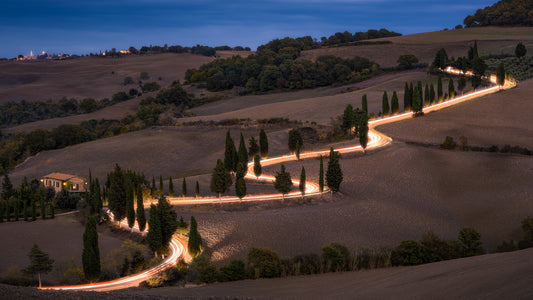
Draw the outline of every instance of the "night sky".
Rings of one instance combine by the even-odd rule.
[[[455,0],[438,1],[428,0],[277,0],[248,1],[196,0],[183,1],[179,0],[50,0],[3,0],[0,5],[0,57],[12,58],[19,54],[28,55],[31,49],[35,52],[86,54],[92,52],[96,53],[114,48],[118,50],[132,46],[139,48],[144,45],[173,45],[192,46],[198,44],[212,46],[248,46],[253,49],[275,38],[307,36],[318,38],[345,31],[353,32],[384,28],[405,34],[440,30],[460,24],[468,14],[473,14],[476,10],[493,4],[497,0],[475,0],[471,1]]]

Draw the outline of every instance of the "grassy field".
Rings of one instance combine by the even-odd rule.
[[[213,58],[198,55],[186,54],[176,54],[168,53],[166,54],[139,56],[131,56],[120,58],[85,57],[69,60],[5,62],[0,62],[0,104],[8,101],[29,100],[58,100],[63,97],[81,99],[91,97],[96,99],[109,98],[114,94],[120,91],[127,91],[131,88],[139,89],[138,84],[123,86],[124,77],[131,76],[135,82],[140,80],[140,72],[148,72],[150,78],[142,82],[156,81],[162,86],[168,86],[173,80],[184,80],[185,71],[190,68],[196,68],[205,63],[210,62]]]
[[[333,55],[345,58],[350,58],[354,56],[361,56],[375,61],[383,67],[393,67],[398,65],[397,60],[400,55],[409,54],[413,54],[421,61],[429,64],[433,61],[435,54],[441,47],[447,51],[448,57],[458,57],[467,55],[468,48],[474,44],[474,40],[478,40],[478,48],[480,55],[497,54],[505,53],[514,54],[514,48],[518,42],[523,42],[527,47],[529,51],[533,51],[533,30],[529,27],[506,28],[492,27],[481,27],[457,30],[441,31],[424,33],[395,37],[378,39],[392,42],[392,44],[355,46],[327,48],[316,49],[303,52],[302,56],[307,58],[314,59],[321,55]]]

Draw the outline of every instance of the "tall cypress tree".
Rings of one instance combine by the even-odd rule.
[[[211,182],[210,186],[211,190],[219,195],[219,199],[221,198],[221,194],[226,192],[233,182],[229,173],[225,167],[221,159],[217,160],[217,164],[212,173]]]
[[[237,168],[236,175],[236,179],[240,178],[244,178],[244,177],[246,174],[246,169],[242,162],[239,162]]]
[[[126,185],[124,173],[121,169],[117,163],[114,170],[108,174],[109,189],[108,194],[108,206],[110,210],[113,214],[116,221],[120,221],[124,219],[126,215],[126,192],[125,187]]]
[[[260,152],[260,149],[255,137],[252,136],[249,140],[249,145],[248,154],[249,158],[253,158],[254,156]]]
[[[432,83],[430,86],[430,103],[431,105],[435,104],[435,93],[434,86]]]
[[[282,163],[280,173],[279,171],[275,177],[275,179],[274,186],[276,190],[283,194],[282,195],[283,201],[284,199],[284,195],[288,193],[292,190],[292,180],[290,176],[290,173],[285,170],[285,167]]]
[[[396,91],[394,91],[391,100],[391,110],[392,114],[397,114],[399,111],[399,102],[398,97]]]
[[[259,137],[260,151],[262,159],[264,159],[268,157],[268,139],[264,129],[261,129]]]
[[[200,190],[199,183],[200,182],[196,181],[196,184],[195,195],[197,199],[200,195]]]
[[[455,96],[455,89],[454,85],[453,78],[449,78],[448,90],[449,98],[449,99],[453,99]]]
[[[237,178],[235,184],[235,189],[237,197],[238,197],[242,200],[243,197],[245,196],[247,192],[246,183],[243,177],[239,177],[241,178]]]
[[[410,106],[411,101],[410,100],[410,94],[409,87],[406,81],[404,89],[404,99],[403,97],[404,104],[403,109],[404,107],[404,112],[406,112],[410,110],[411,109]]]
[[[354,126],[353,122],[354,118],[354,112],[353,108],[351,104],[348,104],[345,109],[342,118],[342,123],[341,127],[345,134],[350,134],[350,132],[353,126]]]
[[[324,190],[324,174],[323,161],[323,157],[321,154],[320,159],[319,177],[319,191],[322,193]]]
[[[260,157],[259,155],[255,155],[254,160],[254,173],[257,179],[262,173],[262,167],[260,161]]]
[[[226,134],[225,149],[224,164],[225,168],[229,171],[236,171],[234,159],[236,155],[235,152],[235,145],[230,133],[229,129]]]
[[[422,95],[421,88],[418,86],[417,85],[414,89],[413,100],[413,104],[412,111],[415,113],[421,112],[422,110]]]
[[[140,183],[138,183],[137,186],[136,190],[137,206],[136,215],[139,228],[140,232],[144,231],[146,227],[146,219],[144,207],[143,194],[142,187]]]
[[[496,71],[497,83],[500,87],[504,85],[505,81],[505,74],[506,76],[505,68],[503,62],[501,62],[497,67]]]
[[[37,212],[36,211],[36,203],[35,198],[34,200],[32,196],[30,199],[32,212],[32,221],[35,221],[36,219]]]
[[[368,114],[368,110],[367,95],[365,94],[363,94],[362,99],[362,110],[367,114]]]
[[[156,187],[155,186],[155,178],[154,175],[152,179],[151,192],[151,197],[154,198],[155,196]]]
[[[413,84],[411,81],[409,89],[410,96],[409,99],[410,101],[409,106],[411,109],[412,111],[413,103],[414,89]]]
[[[28,221],[28,212],[27,201],[23,200],[21,201],[22,203],[23,215],[23,219],[24,221]],[[19,199],[22,199],[22,191],[19,191]],[[22,185],[21,188],[22,190]]]
[[[440,75],[438,76],[437,91],[437,96],[438,102],[442,102],[443,98],[443,90],[442,79]]]
[[[8,173],[6,172],[3,179],[2,186],[2,190],[1,194],[0,194],[3,199],[8,200],[8,199],[16,194],[12,184],[9,177]]]
[[[135,219],[134,198],[134,189],[133,184],[130,179],[126,180],[128,181],[126,188],[127,188],[126,193],[126,211],[127,209],[126,215],[128,223],[128,225],[133,231],[133,227],[135,223]]]
[[[170,175],[169,180],[169,197],[173,197],[174,195],[174,191],[172,178]]]
[[[164,186],[163,182],[162,175],[160,175],[159,182],[159,193],[160,197],[162,195],[164,195]]]
[[[424,106],[428,106],[430,103],[430,95],[429,86],[426,82],[424,94]]]
[[[240,139],[238,153],[238,161],[242,163],[245,167],[247,165],[248,161],[248,151],[246,148],[245,141],[242,132],[240,134]]]
[[[331,147],[329,156],[328,167],[326,173],[326,181],[329,189],[333,192],[338,192],[342,181],[343,177],[342,171],[339,163],[338,152],[335,152]]]
[[[97,222],[95,217],[90,216],[86,222],[85,231],[83,235],[83,248],[82,257],[83,269],[86,280],[90,282],[97,282],[100,278],[101,271],[100,256],[99,250],[97,228],[96,229]]]
[[[161,225],[158,211],[158,207],[156,205],[152,204],[150,207],[148,225],[149,226],[147,235],[147,239],[149,246],[154,253],[157,258],[158,252],[161,251],[162,245]]]
[[[191,215],[190,228],[188,246],[189,254],[194,257],[198,256],[201,252],[202,246],[202,240],[200,235],[197,229],[197,223],[193,215],[192,217]]]
[[[383,117],[389,116],[390,114],[390,110],[389,105],[388,96],[386,91],[384,91],[382,101],[382,107]]]
[[[360,121],[359,128],[359,141],[364,153],[366,153],[365,150],[367,146],[368,140],[368,133],[369,129],[368,124],[368,115],[364,115],[360,118],[359,123]]]
[[[300,145],[299,141],[297,141],[296,146],[295,153],[295,157],[296,155],[297,160],[300,160]]]
[[[161,235],[162,239],[162,249],[161,254],[168,254],[170,247],[170,243],[172,236],[175,232],[178,227],[177,215],[170,204],[167,200],[164,195],[159,198],[157,206],[158,206],[157,211],[159,215]]]
[[[302,165],[302,168],[300,176],[299,189],[303,197],[305,196],[306,182],[306,178],[305,169]]]
[[[187,186],[186,179],[184,176],[182,183],[182,197],[186,197],[187,195]]]

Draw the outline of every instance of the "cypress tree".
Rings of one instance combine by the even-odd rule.
[[[367,95],[365,94],[363,94],[362,99],[362,109],[367,115],[368,113],[368,108],[367,99]]]
[[[135,193],[133,186],[131,182],[130,181],[127,185],[126,198],[126,208],[127,212],[126,213],[127,217],[128,225],[132,230],[133,232],[133,227],[135,223],[135,219],[134,198],[134,191]],[[126,180],[129,181],[131,180]]]
[[[196,181],[196,184],[195,195],[197,199],[200,195],[200,190],[199,183],[200,182]]]
[[[243,177],[239,177],[241,178],[237,178],[235,184],[236,195],[242,200],[242,198],[246,195],[247,191],[246,185],[245,181]]]
[[[368,115],[364,115],[359,121],[360,122],[359,127],[359,141],[364,153],[367,146],[368,140],[368,133],[369,129],[368,124]]]
[[[266,159],[268,156],[268,139],[264,129],[261,129],[259,139],[260,151],[262,159]]]
[[[409,94],[410,94],[409,99],[410,101],[409,106],[412,111],[413,103],[414,89],[413,84],[412,82],[410,83]]]
[[[146,219],[144,207],[143,194],[142,188],[141,184],[137,184],[136,192],[137,202],[137,206],[136,213],[137,221],[140,232],[144,231],[146,227]]]
[[[440,73],[438,77],[437,90],[437,96],[438,102],[442,102],[443,98],[443,92],[442,79],[440,75]]]
[[[338,152],[335,152],[331,147],[329,156],[328,167],[326,173],[326,181],[329,189],[333,192],[338,192],[342,181],[343,177],[342,171],[339,163]]]
[[[249,145],[248,154],[249,158],[253,158],[255,155],[259,153],[260,149],[255,137],[252,136],[249,140]]]
[[[342,123],[341,127],[345,134],[349,134],[352,127],[353,127],[354,114],[353,107],[350,105],[352,104],[348,104],[344,111],[342,118]]]
[[[212,191],[218,194],[220,200],[221,194],[226,192],[233,182],[229,173],[226,169],[223,162],[219,159],[216,166],[213,170],[212,174],[210,187]]]
[[[188,246],[189,254],[194,257],[198,256],[201,252],[202,246],[202,240],[200,235],[197,229],[197,223],[193,215],[192,217],[191,215],[190,228]]]
[[[403,109],[404,107],[404,112],[406,112],[410,110],[411,109],[410,106],[411,101],[410,100],[410,94],[409,87],[406,81],[404,89],[404,99],[403,97],[404,104]]]
[[[35,221],[36,219],[37,212],[36,211],[36,203],[35,198],[34,200],[32,196],[30,199],[32,212],[32,221]]]
[[[52,202],[49,203],[50,206],[49,210],[50,218],[53,219],[55,218],[55,210],[54,203]]]
[[[430,86],[430,105],[436,104],[435,103],[435,93],[434,86],[432,83]]]
[[[390,110],[389,105],[388,96],[386,91],[385,90],[383,94],[382,105],[383,117],[389,116],[390,114]]]
[[[186,197],[187,195],[187,186],[186,179],[184,176],[182,183],[182,197]]]
[[[98,177],[97,179],[96,177],[94,186],[95,188],[95,199],[96,203],[97,213],[99,213],[101,212],[103,208],[103,204],[101,190],[101,189]]]
[[[301,175],[300,176],[299,189],[303,197],[305,196],[306,182],[306,178],[305,169],[302,165]]]
[[[162,175],[160,175],[159,182],[159,193],[160,197],[162,195],[164,195],[164,186],[163,182]]]
[[[453,99],[455,96],[455,89],[454,85],[453,78],[449,78],[449,82],[448,89],[449,99]]]
[[[8,199],[16,194],[14,189],[7,172],[6,171],[2,184],[2,190],[1,194],[0,194],[3,199],[8,200]]]
[[[158,207],[156,205],[152,204],[150,207],[148,225],[149,227],[147,235],[147,239],[149,246],[154,253],[157,258],[158,252],[161,251],[162,245],[161,225],[158,211]]]
[[[238,162],[240,162],[245,166],[247,165],[248,161],[248,151],[246,148],[245,141],[242,133],[241,131],[240,138],[238,153]]]
[[[319,177],[319,191],[322,193],[324,190],[324,174],[323,161],[323,157],[321,154],[320,159]]]
[[[288,143],[288,147],[291,152],[295,152],[296,150],[296,146],[299,141],[301,147],[302,145],[303,147],[303,140],[301,136],[301,134],[299,130],[295,128],[296,129],[291,129],[289,132]]]
[[[235,153],[235,147],[233,139],[232,140],[230,132],[228,129],[226,136],[225,149],[224,164],[225,168],[229,171],[236,171],[236,168],[233,166],[237,163],[234,163]]]
[[[23,219],[24,221],[28,221],[28,214],[27,201],[23,200],[22,200],[23,212]],[[22,198],[22,192],[19,192],[19,196],[21,200]]]
[[[398,97],[396,91],[394,91],[393,94],[391,101],[391,110],[392,114],[397,114],[399,111],[399,102]]]
[[[19,199],[15,197],[14,200],[14,220],[17,221],[19,220],[19,213],[20,205],[20,201]]]
[[[505,68],[503,62],[501,62],[497,67],[496,71],[497,83],[500,87],[504,85],[505,81],[505,74],[506,76]]]
[[[161,196],[158,201],[158,207],[157,211],[159,215],[161,235],[162,241],[162,249],[161,254],[167,254],[169,251],[169,247],[172,236],[175,232],[178,226],[177,215],[170,204],[165,197],[166,196]]]
[[[41,219],[46,219],[46,208],[44,199],[43,190],[41,189],[39,189],[39,194],[40,209]]]
[[[5,208],[4,200],[0,199],[0,223],[4,222]]]
[[[124,173],[121,169],[117,163],[114,170],[108,174],[109,189],[108,194],[108,206],[110,210],[113,214],[116,221],[120,221],[124,219],[126,215],[126,188],[125,190],[126,183]]]
[[[152,179],[151,192],[151,197],[154,198],[155,196],[155,178],[154,175]]]
[[[100,278],[101,271],[100,256],[98,242],[98,237],[96,225],[97,225],[96,218],[92,216],[86,221],[85,231],[83,235],[83,248],[82,257],[83,269],[86,280],[90,282],[97,282]]]
[[[428,106],[430,103],[430,95],[429,86],[426,82],[424,94],[424,106]]]
[[[262,173],[262,167],[260,161],[260,157],[259,155],[255,155],[254,160],[254,173],[257,179]]]
[[[281,193],[282,193],[282,197],[284,201],[284,195],[288,193],[292,190],[292,180],[290,176],[290,173],[285,171],[285,167],[282,163],[281,167],[281,171],[276,174],[274,185],[275,189]]]
[[[7,222],[11,221],[11,205],[10,200],[12,199],[8,199],[7,201],[6,199],[6,208],[5,213],[6,217],[5,217]]]
[[[422,97],[421,90],[419,86],[417,86],[416,88],[415,86],[413,97],[413,104],[412,111],[415,113],[421,112],[422,110]]]
[[[173,197],[174,195],[174,191],[172,178],[170,175],[169,180],[169,197]]]
[[[296,146],[295,155],[298,161],[299,159],[300,161],[300,145],[299,141],[297,141]]]

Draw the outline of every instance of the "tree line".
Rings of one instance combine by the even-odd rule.
[[[474,15],[468,15],[463,22],[465,27],[488,26],[533,26],[533,14],[531,13],[533,9],[533,4],[531,1],[515,0],[501,0],[494,4],[486,7],[482,9],[478,9]]]

